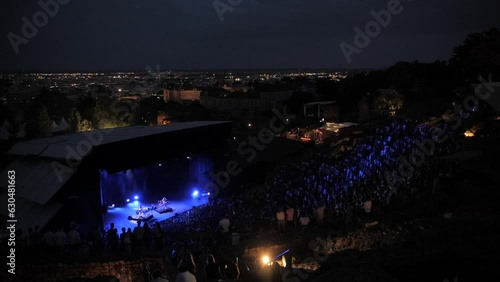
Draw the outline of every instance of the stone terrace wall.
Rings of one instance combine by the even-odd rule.
[[[130,261],[121,261],[97,263],[71,264],[60,263],[40,265],[28,265],[20,266],[16,271],[15,280],[18,281],[59,282],[64,281],[89,281],[94,278],[100,276],[113,276],[119,279],[120,282],[140,282],[145,280],[145,268],[146,262],[150,262],[154,265],[162,265],[161,259],[145,259]]]

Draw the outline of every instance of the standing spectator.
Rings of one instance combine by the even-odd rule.
[[[144,230],[144,235],[143,244],[146,250],[150,250],[151,245],[152,235],[151,229],[146,221],[143,226]]]
[[[39,229],[39,227],[37,224],[34,228],[34,230],[31,234],[30,237],[33,247],[35,247],[37,249],[40,247],[42,238],[42,235]]]
[[[102,255],[102,253],[104,246],[103,236],[101,232],[101,229],[99,225],[97,225],[94,229],[92,236],[92,244],[93,248],[92,249],[93,253],[98,255]]]
[[[323,205],[320,205],[315,211],[315,217],[316,221],[319,225],[323,225],[324,215],[324,211],[325,209]]]
[[[289,227],[293,227],[294,225],[294,219],[295,211],[293,207],[289,206],[288,207],[286,211],[286,218],[287,224]]]
[[[224,218],[219,221],[219,224],[222,229],[223,234],[224,232],[228,232],[229,231],[230,221],[227,217],[227,214]]]
[[[155,270],[152,275],[153,275],[153,281],[151,282],[169,282],[169,280],[162,277],[162,272],[159,270]]]
[[[279,210],[276,215],[276,217],[278,221],[278,231],[281,233],[285,232],[285,212],[283,210]]]
[[[225,281],[231,281],[238,280],[240,275],[240,270],[238,266],[238,259],[236,256],[236,258],[232,260],[226,265],[226,269],[225,272],[227,280]]]
[[[16,232],[16,243],[19,247],[23,249],[26,247],[27,243],[26,237],[27,237],[26,233],[22,228],[18,228]]]
[[[69,231],[67,235],[70,248],[70,251],[73,253],[77,253],[79,249],[80,245],[80,236],[77,230],[76,231],[76,226],[71,230]]]
[[[66,233],[64,232],[62,227],[59,227],[57,232],[56,232],[54,236],[55,244],[58,250],[58,252],[62,253],[68,241],[68,239]]]
[[[367,212],[367,214],[371,213],[372,207],[372,201],[368,200],[364,202],[363,207],[363,208],[366,214]]]
[[[141,251],[143,250],[144,232],[145,232],[143,227],[141,225],[141,221],[138,221],[136,226],[133,231],[134,237],[133,236],[134,242],[134,246],[136,251]]]
[[[121,241],[122,243],[123,249],[128,253],[132,252],[131,251],[131,247],[133,234],[130,227],[126,232],[124,227],[122,227]]]
[[[206,275],[207,279],[207,282],[218,282],[222,279],[222,275],[219,267],[216,263],[215,258],[212,254],[209,254],[207,258],[207,265],[205,268]]]
[[[6,228],[2,228],[2,229],[0,233],[0,243],[3,245],[6,241],[7,243],[7,240],[9,236],[8,232],[7,234],[7,230]]]
[[[117,251],[119,246],[119,242],[118,231],[115,227],[115,225],[113,222],[110,224],[110,228],[107,232],[107,235],[108,243],[111,248],[113,251]]]
[[[225,215],[225,217],[219,221],[219,225],[222,229],[222,240],[224,245],[226,245],[228,243],[229,235],[229,226],[231,225],[227,215]]]
[[[30,247],[31,249],[32,245],[31,236],[33,232],[33,228],[29,227],[31,228],[28,228],[28,231],[26,235],[25,233],[25,237],[24,240],[26,243],[27,247]]]
[[[155,245],[156,250],[159,251],[163,250],[164,248],[164,237],[163,230],[159,222],[156,222],[155,228],[153,230],[153,234]]]
[[[194,274],[196,270],[196,266],[192,257],[191,253],[187,252],[183,254],[179,264],[178,269],[179,272],[177,276],[176,282],[197,282],[196,278]]]
[[[308,215],[304,213],[299,219],[300,223],[302,227],[305,227],[309,225],[310,220],[309,216],[306,216]]]
[[[54,234],[53,230],[49,230],[51,229],[47,230],[45,234],[44,235],[45,246],[50,250],[52,250],[54,248],[55,244],[54,238]]]
[[[231,243],[232,241],[231,245],[234,246],[238,246],[240,243],[240,235],[236,230],[234,227],[231,235],[231,240],[232,238]]]

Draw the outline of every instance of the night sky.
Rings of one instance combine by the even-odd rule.
[[[42,9],[35,0],[3,0],[1,12],[0,71],[24,71],[37,70],[54,71],[77,70],[145,70],[147,66],[160,65],[162,70],[280,68],[382,68],[402,60],[427,62],[449,59],[455,46],[463,42],[467,34],[484,31],[494,26],[500,27],[499,0],[466,1],[462,0],[401,0],[402,12],[393,15],[387,27],[382,27],[379,34],[358,54],[353,54],[351,64],[347,62],[339,46],[342,41],[353,45],[356,25],[364,30],[366,24],[374,19],[369,11],[386,9],[389,1],[345,0],[218,0],[222,4],[242,2],[233,11],[224,12],[222,22],[214,7],[213,0],[73,0],[59,7],[59,12],[52,17],[48,16],[48,21],[29,42],[18,46],[19,52],[15,53],[7,35],[11,32],[23,37],[21,17],[26,17],[33,23],[33,15]]]

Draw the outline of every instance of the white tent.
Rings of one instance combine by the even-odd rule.
[[[5,119],[0,128],[0,140],[8,140],[10,136],[10,132],[9,132],[11,128],[11,124],[6,120]]]
[[[52,131],[53,133],[66,131],[67,130],[70,128],[70,125],[66,122],[64,118],[63,117],[61,121]]]
[[[11,124],[7,121],[9,120],[4,120],[4,122],[3,122],[1,127],[0,128],[0,129],[5,130],[3,129],[7,130],[10,130],[11,128]]]
[[[2,127],[1,129],[0,127],[0,140],[8,140],[10,136],[10,134],[8,130]]]

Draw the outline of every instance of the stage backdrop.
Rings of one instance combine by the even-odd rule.
[[[100,177],[101,197],[104,205],[113,205],[120,206],[125,204],[127,199],[133,202],[135,196],[139,197],[142,203],[155,203],[163,197],[175,200],[182,200],[191,195],[195,189],[201,192],[205,184],[211,179],[207,175],[213,168],[213,163],[209,157],[205,155],[197,155],[195,156],[187,156],[166,161],[145,167],[132,169],[111,174],[104,170],[100,170]]]

